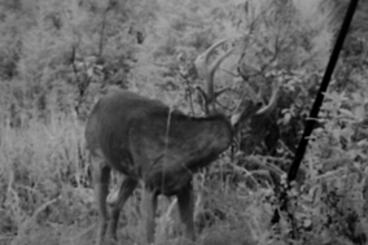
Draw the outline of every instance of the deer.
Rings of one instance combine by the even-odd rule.
[[[227,115],[218,109],[216,98],[221,94],[214,89],[214,75],[221,62],[235,51],[233,46],[220,55],[214,51],[229,39],[224,39],[215,43],[202,54],[198,56],[194,63],[198,71],[204,78],[207,90],[203,95],[205,99],[205,116],[197,117],[187,115],[180,111],[173,109],[159,100],[151,99],[135,93],[124,90],[117,90],[102,97],[93,108],[87,121],[85,131],[86,146],[91,156],[91,166],[94,191],[99,213],[99,221],[97,229],[97,244],[102,245],[107,232],[110,239],[117,240],[117,229],[120,212],[125,203],[138,185],[142,183],[142,200],[141,208],[146,244],[154,244],[155,216],[158,196],[176,197],[180,219],[184,226],[184,235],[188,240],[195,241],[194,215],[194,196],[192,182],[194,174],[211,163],[232,144],[237,124],[254,116],[265,115],[274,109],[280,86],[274,85],[271,97],[267,105],[249,86],[251,97],[251,106],[242,106],[245,97],[241,98],[234,111]],[[113,170],[123,176],[116,195],[111,202],[107,203],[109,188],[110,174]],[[218,55],[215,60],[211,59],[212,55]]]

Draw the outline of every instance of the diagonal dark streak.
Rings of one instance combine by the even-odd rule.
[[[358,2],[358,0],[351,0],[349,7],[346,13],[345,19],[342,25],[333,50],[327,67],[321,84],[316,98],[309,116],[306,126],[295,155],[294,160],[289,170],[288,175],[288,183],[295,180],[300,164],[302,160],[308,144],[310,136],[314,128],[316,120],[315,120],[318,116],[324,97],[323,93],[325,93],[327,89],[333,72],[335,67],[346,36],[352,19]]]

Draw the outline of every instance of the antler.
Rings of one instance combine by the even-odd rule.
[[[231,116],[231,124],[236,125],[240,121],[245,118],[256,115],[261,116],[266,115],[272,111],[276,106],[280,88],[280,81],[275,81],[272,86],[273,87],[272,94],[269,101],[267,105],[264,105],[264,101],[261,97],[262,92],[256,94],[254,90],[246,83],[246,89],[241,98],[236,108]],[[248,95],[253,103],[253,107],[249,108],[242,106],[243,102],[246,98],[246,94]]]
[[[277,100],[279,94],[280,86],[280,81],[275,81],[272,86],[273,89],[271,97],[269,101],[268,105],[264,106],[257,111],[256,114],[257,115],[265,115],[272,111],[275,108]]]
[[[220,95],[224,90],[221,92],[214,92],[214,75],[216,70],[223,60],[231,54],[233,50],[233,47],[226,52],[219,56],[216,60],[209,64],[209,57],[215,49],[230,39],[227,38],[219,41],[214,44],[210,47],[202,54],[198,56],[194,63],[199,74],[201,76],[206,80],[207,89],[207,93],[201,90],[200,90],[202,94],[205,99],[206,109],[206,114],[213,114],[215,111],[215,107],[216,97]]]
[[[216,70],[224,59],[230,55],[234,51],[234,47],[230,48],[229,50],[222,54],[217,57],[215,61],[210,64],[209,59],[210,55],[213,54],[214,50],[229,40],[229,38],[219,40],[210,47],[202,54],[198,56],[194,63],[199,74],[201,76],[205,79],[206,83],[207,91],[205,92],[198,87],[204,98],[205,102],[205,111],[207,115],[212,114],[216,112],[215,104],[216,102],[216,98],[223,92],[227,90],[227,88],[221,90],[216,92],[214,90],[214,75]],[[278,95],[280,86],[279,82],[275,82],[272,87],[273,87],[273,91],[270,99],[268,104],[264,105],[264,101],[262,98],[262,94],[261,90],[258,94],[248,85],[246,85],[246,89],[247,93],[244,93],[239,103],[233,113],[232,112],[231,121],[233,125],[237,123],[241,118],[246,117],[252,115],[265,115],[272,111],[276,105]],[[253,102],[255,106],[252,110],[251,114],[247,108],[242,108],[242,104],[247,94]],[[238,72],[242,75],[240,71],[238,68]],[[248,113],[251,115],[246,115]]]

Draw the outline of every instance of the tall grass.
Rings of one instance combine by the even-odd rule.
[[[78,236],[80,229],[85,230],[93,217],[89,215],[93,201],[92,193],[83,183],[86,178],[87,168],[85,164],[85,156],[83,142],[83,125],[73,118],[62,118],[54,115],[48,124],[40,123],[33,119],[27,126],[14,128],[3,124],[0,129],[0,184],[1,192],[0,221],[1,241],[8,241],[12,240],[11,244],[35,243],[39,244],[46,239],[48,244],[56,243],[63,234],[73,227],[67,237]]]

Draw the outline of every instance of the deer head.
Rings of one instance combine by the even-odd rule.
[[[263,106],[260,99],[252,92],[253,99],[255,103],[255,108],[243,108],[241,101],[230,117],[219,112],[216,105],[216,98],[221,92],[214,92],[214,73],[222,61],[232,53],[233,48],[218,56],[216,60],[210,64],[210,56],[216,48],[228,40],[221,40],[213,45],[198,58],[195,63],[199,73],[203,75],[207,86],[207,91],[203,93],[206,103],[206,117],[198,118],[188,116],[179,111],[173,110],[168,106],[159,101],[150,99],[128,91],[115,91],[102,98],[94,107],[87,122],[85,133],[87,146],[92,157],[92,166],[94,186],[99,212],[98,244],[102,244],[106,230],[112,238],[116,239],[116,231],[120,210],[140,181],[143,185],[142,210],[146,234],[146,243],[151,244],[154,240],[154,219],[158,195],[176,196],[181,219],[185,226],[185,234],[189,239],[194,240],[193,216],[194,205],[191,180],[194,173],[200,168],[206,166],[216,159],[218,155],[227,149],[233,140],[234,125],[241,120],[256,114],[263,114],[272,109],[277,96],[278,89],[276,88],[267,106]],[[110,174],[111,170],[115,170],[123,175],[118,191],[110,201],[111,211],[107,210],[107,199]]]
[[[207,92],[205,92],[199,88],[199,90],[205,101],[205,114],[210,115],[219,114],[216,104],[217,102],[217,97],[227,90],[227,87],[218,91],[215,91],[214,86],[214,76],[217,69],[224,59],[233,53],[234,47],[229,49],[221,55],[219,55],[210,65],[210,57],[214,52],[214,50],[229,40],[228,37],[215,43],[204,52],[203,54],[199,55],[195,61],[195,65],[199,75],[205,79]],[[257,116],[266,115],[272,111],[276,105],[277,97],[279,93],[279,83],[274,83],[272,87],[272,94],[267,106],[262,98],[263,91],[256,92],[247,84],[245,84],[245,89],[234,111],[229,115],[231,124],[233,127],[246,118]],[[251,105],[247,107],[244,106],[244,103],[247,99],[248,94]]]

